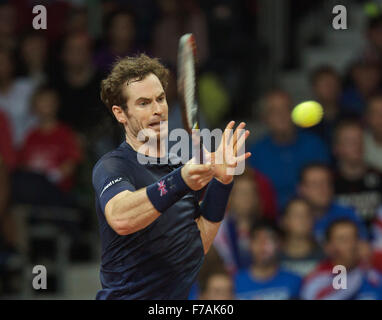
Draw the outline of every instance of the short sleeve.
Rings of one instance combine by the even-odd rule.
[[[98,200],[103,211],[104,212],[106,204],[108,203],[108,201],[118,194],[122,192],[127,190],[132,192],[136,190],[134,186],[132,176],[128,173],[131,173],[128,167],[123,159],[115,158],[109,158],[99,161],[101,162],[97,163],[93,170],[93,186]]]

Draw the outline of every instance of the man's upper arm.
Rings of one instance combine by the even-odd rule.
[[[105,212],[105,208],[107,203],[113,198],[120,193],[126,191],[134,192],[136,190],[133,184],[132,178],[129,174],[129,170],[125,162],[118,158],[109,158],[97,164],[93,171],[93,185],[95,190],[96,196],[99,201],[102,210]]]

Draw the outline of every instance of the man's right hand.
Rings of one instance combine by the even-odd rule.
[[[190,188],[195,191],[200,190],[210,182],[214,175],[214,169],[213,165],[209,164],[195,164],[191,158],[182,168],[181,171],[181,175],[183,179],[188,186]]]

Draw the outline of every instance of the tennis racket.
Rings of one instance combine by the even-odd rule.
[[[181,103],[182,116],[183,120],[183,124],[188,133],[192,135],[192,130],[199,130],[199,109],[196,100],[196,71],[195,67],[196,61],[196,43],[193,34],[189,33],[184,35],[179,39],[178,60],[178,92]],[[200,162],[201,164],[203,159],[202,150],[202,143],[200,139],[200,144],[199,153]]]

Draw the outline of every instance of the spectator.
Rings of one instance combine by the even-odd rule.
[[[2,131],[2,133],[0,136],[0,157],[5,164],[8,168],[8,169],[12,169],[15,167],[16,163],[16,153],[13,146],[13,141],[12,137],[13,137],[9,121],[8,120],[6,114],[4,114],[0,109],[0,127]]]
[[[211,295],[212,291],[219,291],[217,293],[224,297],[228,298],[228,296],[233,297],[232,287],[232,279],[226,279],[231,277],[224,266],[223,260],[214,246],[212,246],[208,252],[205,257],[205,259],[198,276],[197,280],[192,287],[189,296],[189,300],[204,299],[212,299]],[[211,277],[216,278],[211,281],[209,280]],[[229,287],[229,281],[231,281],[230,288]],[[227,289],[231,290],[229,293]]]
[[[256,220],[263,218],[263,214],[260,209],[260,201],[256,182],[252,170],[247,169],[243,175],[236,177],[235,184],[231,193],[228,211],[226,217],[223,221],[214,242],[216,248],[223,259],[228,270],[233,273],[239,269],[248,268],[251,263],[250,240],[250,228]]]
[[[16,246],[17,238],[17,231],[12,216],[9,212],[10,185],[9,180],[9,176],[15,167],[17,159],[15,151],[12,144],[12,134],[6,117],[0,110],[0,128],[2,129],[2,133],[0,136],[0,239],[0,247],[4,245],[10,248]]]
[[[307,200],[312,207],[315,220],[314,230],[315,238],[319,243],[323,243],[325,233],[328,227],[333,221],[344,218],[347,218],[355,222],[359,228],[363,240],[367,240],[368,235],[366,228],[357,214],[351,207],[344,206],[339,204],[334,201],[334,190],[332,173],[326,165],[312,163],[308,165],[301,171],[298,189],[300,196]]]
[[[233,300],[234,298],[233,282],[231,276],[225,271],[216,271],[209,275],[205,282],[201,284],[199,300]]]
[[[111,70],[112,66],[117,58],[138,53],[137,52],[137,48],[135,44],[136,26],[135,28],[135,14],[129,10],[121,10],[120,8],[110,13],[106,18],[105,25],[105,37],[106,41],[95,55],[95,63],[98,69],[104,74]]]
[[[334,176],[334,185],[335,197],[338,203],[354,207],[361,218],[366,225],[370,226],[376,215],[377,210],[382,201],[382,174],[378,171],[369,167],[364,160],[363,129],[360,123],[356,121],[343,120],[336,128],[334,136],[334,154],[337,160],[337,164]]]
[[[377,93],[380,87],[381,73],[379,65],[363,62],[356,62],[351,68],[351,84],[344,90],[343,95],[341,99],[341,103],[344,107],[344,111],[347,113],[351,113],[357,116],[362,116],[366,108],[367,100],[372,96]]]
[[[311,207],[307,201],[301,198],[293,198],[288,204],[282,217],[281,224],[283,230],[284,236],[283,246],[281,254],[281,264],[284,268],[304,277],[313,270],[316,266],[324,257],[322,250],[315,240],[313,232],[314,219]]]
[[[198,60],[201,65],[205,62],[208,56],[207,25],[206,17],[205,17],[196,0],[183,1],[171,0],[161,0],[157,2],[160,8],[161,16],[154,30],[153,43],[153,51],[154,55],[173,65],[177,65],[177,57],[178,43],[180,36],[188,32],[194,33],[198,45],[197,56]]]
[[[372,269],[365,268],[361,263],[360,242],[359,231],[356,224],[352,220],[342,219],[332,223],[329,227],[326,233],[326,239],[325,250],[328,257],[328,260],[321,263],[314,272],[309,275],[304,282],[301,292],[301,298],[309,300],[382,300],[382,280],[381,275]],[[346,269],[347,285],[346,289],[335,289],[333,285],[336,274],[332,269],[338,265],[344,266]]]
[[[382,111],[382,95],[377,95],[369,100],[368,106],[366,112],[366,121],[368,126],[365,132],[364,137],[364,142],[365,152],[364,154],[367,164],[382,172]]]
[[[249,149],[253,156],[250,159],[250,164],[266,176],[272,183],[275,188],[277,199],[277,204],[279,211],[283,208],[289,199],[294,195],[296,186],[298,181],[298,174],[303,166],[313,161],[321,161],[325,163],[329,161],[328,149],[318,137],[309,133],[296,130],[291,120],[290,114],[292,102],[288,93],[280,90],[273,90],[264,97],[264,108],[262,111],[265,122],[269,130],[268,134]]]
[[[375,63],[379,64],[382,63],[382,16],[378,14],[378,16],[370,18],[368,22],[366,38],[367,40],[367,45],[362,54],[361,59],[368,63]]]
[[[77,166],[81,158],[81,151],[75,133],[68,127],[57,120],[57,114],[59,106],[59,98],[57,92],[47,86],[38,88],[32,99],[32,108],[38,119],[38,125],[27,137],[20,151],[20,166],[30,171],[44,175],[46,178],[65,192],[69,191],[73,185],[74,174]]]
[[[13,133],[13,141],[15,147],[19,147],[23,142],[27,133],[35,124],[36,120],[30,112],[30,106],[29,101],[35,87],[34,83],[28,79],[15,79],[14,74],[14,69],[15,67],[13,58],[11,52],[0,48],[0,109],[5,113],[9,120],[11,125],[11,130]]]
[[[281,300],[294,299],[298,298],[301,282],[300,277],[280,267],[278,256],[280,252],[280,237],[278,231],[273,226],[266,223],[257,223],[251,231],[251,250],[253,261],[251,267],[238,273],[235,278],[235,285],[236,295],[239,299],[256,300]]]
[[[64,42],[64,46],[62,54],[63,63],[62,68],[52,80],[60,95],[60,100],[63,106],[59,111],[59,119],[87,138],[86,141],[91,141],[88,143],[95,143],[98,147],[104,140],[101,136],[108,136],[104,131],[110,129],[112,119],[110,115],[102,104],[99,95],[101,76],[94,67],[92,63],[91,56],[92,44],[87,34],[77,33],[68,35]],[[108,151],[112,142],[105,142],[104,152]],[[89,148],[97,148],[91,144]]]
[[[335,69],[329,66],[321,66],[312,73],[311,80],[312,87],[315,98],[323,107],[324,111],[323,118],[319,124],[314,126],[309,130],[319,135],[328,146],[331,146],[333,128],[338,119],[342,118],[342,109],[340,103],[341,89],[341,80],[339,75]]]
[[[16,32],[16,27],[17,19],[15,7],[11,3],[11,1],[3,1],[0,5],[0,47],[6,50],[15,50],[18,38]]]
[[[41,33],[35,31],[25,34],[21,42],[19,51],[20,57],[19,56],[20,61],[19,70],[20,74],[32,80],[37,85],[41,84],[47,80],[48,66],[48,43],[46,37]]]

